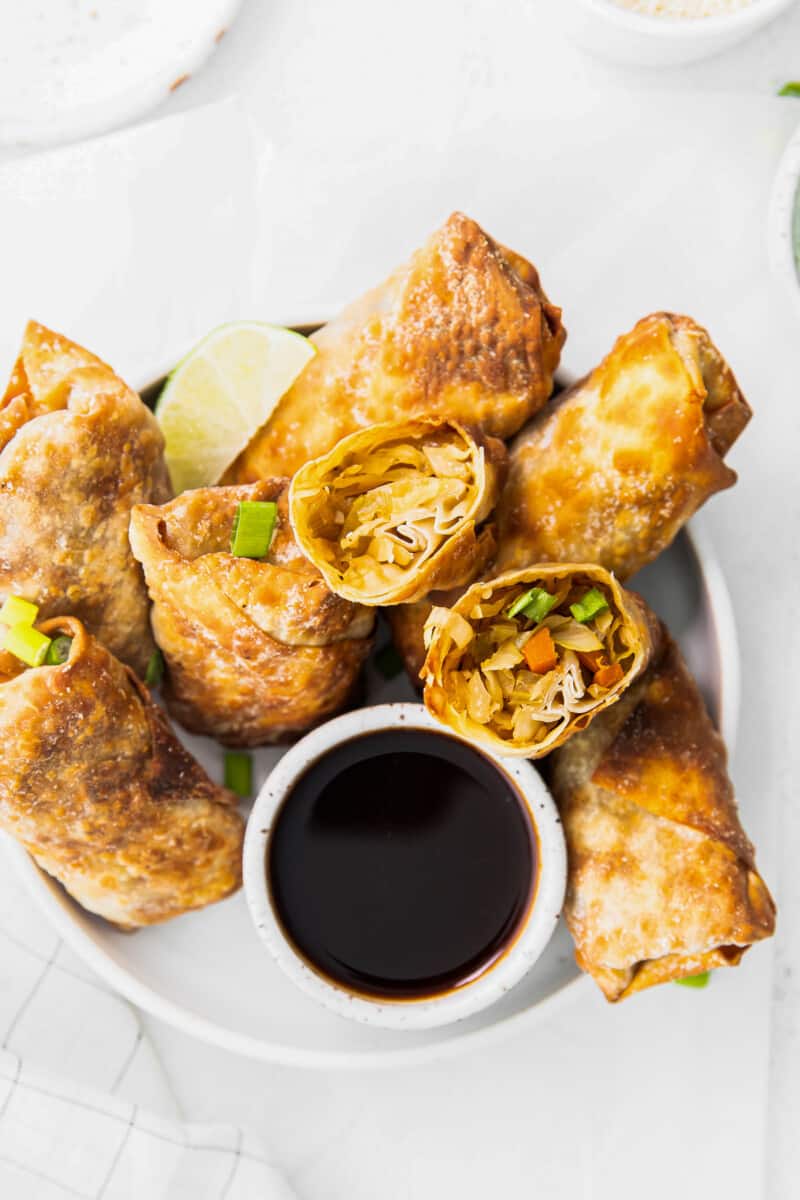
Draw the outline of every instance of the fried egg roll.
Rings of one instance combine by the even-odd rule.
[[[301,733],[343,707],[351,695],[370,648],[375,613],[335,596],[296,544],[288,517],[288,481],[280,479],[250,485],[190,490],[164,506],[138,506],[132,513],[130,536],[134,553],[142,564],[153,604],[152,623],[156,640],[164,655],[168,671],[163,691],[170,713],[187,729],[209,735],[230,746],[252,746],[279,741]],[[266,557],[238,557],[230,551],[233,527],[240,502],[274,502],[277,506],[277,524]]]
[[[664,630],[663,647],[647,671],[615,706],[554,754],[551,784],[562,815],[568,847],[569,871],[565,916],[575,942],[578,965],[592,976],[609,1000],[616,1001],[652,985],[738,963],[749,945],[774,933],[775,905],[756,868],[753,849],[740,824],[733,788],[727,773],[725,748],[674,642]]]
[[[171,494],[162,436],[153,415],[112,369],[89,352],[34,322],[28,323],[19,356],[0,409],[0,599],[12,593],[38,604],[40,617],[73,614],[117,656],[143,676],[154,647],[148,620],[148,601],[141,570],[131,553],[127,535],[131,508],[139,502],[163,503]]]
[[[652,619],[638,596],[625,591],[610,573],[592,564],[539,565],[474,583],[450,608],[433,608],[425,626],[424,701],[430,713],[451,728],[508,755],[537,758],[550,752],[619,698],[650,660]]]
[[[730,369],[705,330],[688,317],[659,313],[644,318],[628,333],[619,338],[610,354],[585,378],[560,396],[519,434],[511,448],[508,479],[498,506],[498,571],[542,561],[594,561],[626,580],[668,546],[689,517],[714,493],[735,483],[736,475],[722,459],[750,418],[751,411]]]
[[[503,443],[474,434],[456,422],[421,417],[410,421],[384,423],[345,437],[328,454],[304,466],[292,480],[289,503],[292,526],[299,545],[336,594],[357,603],[386,606],[422,599],[433,589],[445,589],[468,580],[481,554],[478,529],[496,503],[506,455]]]
[[[548,301],[534,266],[494,242],[473,220],[456,212],[405,265],[312,336],[317,352],[266,423],[225,475],[222,482],[246,482],[278,475],[291,476],[306,463],[327,453],[341,438],[357,430],[389,420],[426,415],[450,418],[502,439],[516,432],[548,400],[565,335],[560,310]]]
[[[46,636],[64,639],[66,658],[61,664],[28,668],[8,652],[0,650],[0,826],[23,845],[42,869],[57,879],[84,908],[124,928],[154,924],[221,899],[240,887],[243,826],[233,794],[214,784],[176,738],[166,719],[135,674],[92,637],[75,617],[56,617],[36,626]]]

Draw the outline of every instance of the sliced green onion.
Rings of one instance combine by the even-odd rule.
[[[65,635],[61,635],[52,640],[47,650],[45,661],[45,665],[60,665],[67,661],[69,657],[73,638]]]
[[[20,623],[7,630],[3,642],[4,648],[31,668],[41,666],[45,661],[50,646],[51,640],[32,626],[24,623]]]
[[[158,687],[162,680],[165,668],[164,659],[161,651],[157,648],[150,657],[146,667],[144,680],[147,685],[152,688]]]
[[[231,541],[231,551],[234,555],[242,557],[259,558],[266,556],[270,546],[277,518],[277,504],[271,501],[243,501],[238,504],[234,519]]]
[[[377,652],[374,659],[376,668],[384,678],[388,680],[396,677],[404,671],[404,663],[402,658],[394,645],[389,643]]]
[[[38,605],[16,595],[9,595],[0,609],[0,621],[10,627],[20,624],[25,625],[33,625],[38,614]]]
[[[789,81],[778,91],[778,96],[783,97],[800,97],[800,81]]]
[[[518,596],[506,612],[507,617],[512,618],[516,616],[533,600],[538,589],[532,588]]]
[[[599,590],[593,587],[585,593],[577,603],[570,605],[570,611],[575,619],[582,624],[587,622],[609,607],[607,601]]]
[[[246,798],[252,794],[252,759],[249,753],[238,751],[226,751],[224,758],[224,783],[226,787],[241,797]]]
[[[537,623],[543,620],[548,614],[557,602],[557,596],[550,593],[543,588],[535,587],[525,594],[526,600],[522,607],[518,607],[519,600],[513,605],[508,615],[515,616],[521,612],[523,616],[532,620]]]
[[[705,988],[710,983],[710,971],[705,972],[675,980],[676,983],[683,986],[694,988]]]

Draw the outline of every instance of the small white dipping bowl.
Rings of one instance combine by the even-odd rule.
[[[281,969],[305,992],[341,1016],[384,1028],[418,1031],[459,1021],[489,1006],[522,979],[542,953],[555,928],[562,906],[566,881],[566,852],[562,828],[553,799],[534,767],[526,760],[503,758],[462,738],[512,781],[536,834],[538,857],[534,897],[514,937],[499,958],[474,979],[453,990],[432,997],[392,999],[370,998],[347,989],[315,970],[287,938],[272,902],[267,876],[267,854],[271,830],[282,805],[301,776],[321,757],[341,744],[367,733],[390,730],[420,730],[453,737],[417,703],[395,703],[355,710],[322,725],[293,746],[277,764],[261,789],[248,823],[244,849],[244,886],[248,906],[259,936]]]
[[[785,148],[776,173],[772,191],[769,211],[768,238],[770,263],[774,276],[778,279],[794,307],[795,314],[800,318],[800,277],[794,251],[794,237],[795,209],[800,191],[800,125]]]
[[[562,13],[568,33],[582,49],[614,62],[647,67],[665,67],[693,62],[720,53],[748,37],[792,5],[797,0],[754,0],[743,8],[712,16],[697,18],[673,18],[647,15],[621,7],[610,0],[562,0]]]

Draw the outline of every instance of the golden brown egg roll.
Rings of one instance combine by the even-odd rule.
[[[152,414],[111,368],[83,348],[31,321],[0,409],[0,598],[12,593],[38,604],[40,618],[68,613],[76,616],[116,655],[143,676],[154,647],[148,621],[148,602],[141,570],[130,552],[128,529],[131,508],[138,502],[162,503],[171,495],[162,435]]]
[[[307,462],[328,452],[342,438],[358,429],[390,420],[421,415],[448,417],[502,439],[516,432],[548,399],[565,336],[558,309],[547,300],[534,266],[495,243],[472,219],[455,212],[414,256],[378,287],[365,295],[312,337],[318,351],[265,424],[223,478],[223,482],[241,482],[294,473]]]
[[[133,510],[130,535],[134,553],[142,564],[153,603],[152,627],[167,664],[163,693],[170,712],[185,728],[214,737],[230,746],[255,746],[296,736],[343,707],[350,697],[371,646],[374,611],[349,603],[330,592],[321,576],[297,546],[288,517],[288,481],[282,479],[235,487],[190,490],[164,506],[139,506]],[[279,510],[277,525],[266,559],[238,557],[230,552],[233,521],[240,501],[275,501]]]
[[[617,700],[648,663],[652,646],[652,619],[639,597],[625,591],[610,573],[592,564],[538,565],[473,584],[450,608],[433,608],[424,629],[427,654],[423,667],[425,706],[443,724],[504,754],[536,758],[546,755]]]
[[[625,580],[664,551],[690,516],[714,493],[735,483],[736,475],[722,459],[752,415],[730,369],[705,330],[689,318],[661,312],[644,318],[628,333],[619,338],[610,354],[585,378],[562,394],[518,435],[511,448],[508,479],[498,506],[498,571],[542,561],[594,561]]]
[[[49,637],[70,637],[69,657],[60,665],[28,668],[6,651],[0,651],[0,824],[85,908],[126,929],[150,925],[221,899],[240,887],[243,826],[233,794],[214,784],[178,741],[160,709],[152,702],[147,688],[73,617],[55,617],[36,626]]]
[[[356,432],[343,439],[326,455],[305,465],[292,480],[288,502],[292,526],[300,547],[323,576],[331,591],[358,604],[389,606],[420,599],[433,589],[447,589],[468,579],[481,555],[478,527],[495,507],[506,457],[504,443],[470,431],[459,423],[427,417],[406,421],[389,422]]]
[[[774,933],[775,905],[755,866],[753,849],[740,824],[732,785],[727,773],[725,748],[674,642],[664,630],[663,650],[617,705],[554,754],[551,784],[562,815],[568,847],[569,871],[565,916],[575,942],[578,965],[593,977],[609,1000],[616,1001],[655,984],[738,963],[747,946]]]

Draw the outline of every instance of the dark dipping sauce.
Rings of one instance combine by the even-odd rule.
[[[537,874],[537,837],[513,781],[487,757],[454,738],[411,728],[365,734],[330,750],[298,780],[276,816],[267,850],[267,871],[273,902],[286,935],[309,965],[338,984],[366,996],[400,1000],[435,996],[465,985],[488,969],[512,942],[533,900]]]

